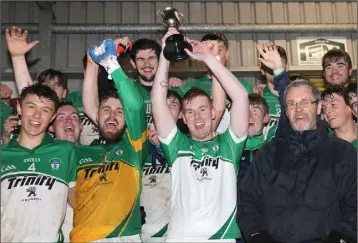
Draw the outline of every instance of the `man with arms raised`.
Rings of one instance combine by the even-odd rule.
[[[116,141],[109,145],[79,146],[79,165],[77,170],[76,195],[74,206],[74,226],[70,236],[72,242],[118,242],[131,241],[136,242],[140,241],[141,223],[139,199],[141,188],[142,163],[146,157],[147,147],[147,133],[144,108],[142,99],[134,83],[125,75],[117,61],[116,52],[116,47],[112,40],[105,40],[95,47],[91,48],[89,52],[93,60],[104,67],[114,82],[116,90],[108,90],[105,95],[101,96],[97,113],[97,121],[101,135],[107,140]]]
[[[94,139],[98,137],[98,132],[96,127],[83,112],[82,97],[82,92],[73,92],[68,95],[67,79],[66,75],[61,71],[52,69],[46,69],[39,74],[37,82],[48,86],[55,91],[60,100],[65,100],[72,103],[75,106],[79,113],[83,128],[80,137],[81,144],[89,144]],[[29,52],[39,41],[27,42],[27,31],[22,32],[22,30],[13,26],[10,32],[8,28],[5,33],[9,52],[10,53],[14,70],[16,85],[18,92],[21,93],[22,89],[33,83],[26,63],[25,54]],[[84,70],[86,70],[87,64],[87,59],[84,57],[83,64]],[[96,64],[97,70],[91,70],[91,72],[95,72],[98,76],[98,67]]]
[[[235,242],[235,238],[240,238],[240,231],[236,222],[236,184],[239,160],[243,149],[247,133],[248,121],[248,96],[245,89],[230,71],[221,64],[217,57],[212,54],[205,43],[193,42],[193,52],[186,51],[192,58],[204,62],[210,69],[215,77],[216,86],[213,90],[213,97],[216,97],[217,90],[222,104],[225,106],[226,96],[220,85],[222,85],[232,100],[231,119],[230,126],[225,133],[218,135],[212,131],[212,123],[216,113],[210,98],[205,92],[197,88],[190,90],[183,98],[183,118],[190,131],[190,138],[179,131],[166,103],[169,63],[161,53],[158,69],[153,86],[151,98],[153,106],[153,115],[159,137],[167,163],[171,166],[172,182],[171,213],[166,239],[167,242],[197,241],[201,242],[215,240]],[[172,34],[177,33],[175,29],[169,29],[162,41],[162,47],[164,47],[166,38]]]
[[[46,132],[50,123],[55,117],[55,112],[58,105],[58,99],[55,92],[46,86],[36,84],[25,88],[20,96],[20,101],[17,107],[18,113],[21,117],[21,128],[19,136],[10,140],[8,144],[1,146],[1,219],[1,242],[8,242],[50,242],[63,241],[63,236],[60,229],[63,222],[67,201],[72,206],[76,176],[77,156],[73,143],[55,140]]]

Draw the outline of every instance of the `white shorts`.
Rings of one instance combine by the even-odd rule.
[[[135,242],[142,243],[141,237],[138,233],[137,235],[129,236],[118,237],[112,238],[107,238],[94,241],[91,242]]]

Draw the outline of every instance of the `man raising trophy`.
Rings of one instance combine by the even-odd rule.
[[[169,61],[179,62],[185,60],[190,56],[183,50],[186,49],[192,50],[192,46],[187,42],[182,34],[175,34],[168,37],[166,41],[164,50],[163,51],[164,57]],[[183,14],[176,9],[168,6],[165,10],[158,10],[157,15],[158,18],[167,29],[172,27],[178,30],[179,26],[183,21]]]

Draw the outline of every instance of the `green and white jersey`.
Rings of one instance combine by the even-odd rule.
[[[41,144],[34,149],[30,150],[19,145],[16,139],[12,139],[8,144],[1,146],[1,224],[1,242],[63,242],[63,236],[60,229],[65,216],[68,193],[68,189],[75,186],[76,176],[77,154],[74,144],[66,141],[58,141],[53,139],[50,135],[46,134]]]
[[[229,128],[223,133],[208,141],[203,142],[195,141],[182,133],[175,127],[167,138],[159,138],[163,149],[164,154],[171,169],[172,182],[171,189],[171,208],[169,224],[166,237],[167,242],[197,241],[218,240],[242,238],[236,220],[237,186],[236,186],[239,161],[245,145],[246,136],[238,138]]]
[[[192,80],[185,84],[183,88],[182,89],[182,95],[184,94],[192,88],[195,87],[202,89],[205,92],[211,97],[212,97],[212,79],[207,75],[206,75],[201,78],[196,80]],[[226,103],[226,109],[223,115],[222,119],[219,124],[217,130],[218,133],[222,133],[226,131],[230,124],[230,117],[231,101],[229,97],[228,96]],[[253,89],[251,83],[250,85],[247,81],[240,79],[239,78],[240,83],[244,86],[248,93],[251,94],[253,93]]]
[[[168,226],[170,211],[170,194],[171,180],[170,169],[167,164],[163,165],[157,161],[156,168],[153,167],[151,161],[147,161],[144,165],[142,177],[142,183],[141,204],[144,208],[146,213],[146,222],[142,227],[142,236],[143,242],[153,242],[153,238],[157,238],[159,239],[165,235]]]
[[[65,101],[70,102],[74,105],[78,112],[80,117],[81,122],[83,125],[83,130],[81,131],[80,138],[80,144],[84,145],[88,145],[94,140],[99,138],[99,131],[96,125],[92,122],[90,118],[86,116],[83,110],[82,97],[82,93],[80,92],[72,92],[72,93],[66,96]]]
[[[275,95],[271,92],[267,86],[264,88],[264,92],[263,96],[267,103],[269,107],[269,110],[270,120],[269,122],[265,127],[263,132],[266,138],[267,137],[269,136],[269,131],[272,131],[272,128],[275,127],[277,128],[279,121],[279,120],[281,113],[281,107],[279,97]]]
[[[143,86],[140,82],[139,80],[134,80],[134,81],[139,92],[143,100],[146,112],[146,120],[148,125],[150,124],[154,124],[153,117],[152,117],[151,98],[151,86]]]

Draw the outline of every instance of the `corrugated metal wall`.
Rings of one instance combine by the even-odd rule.
[[[196,1],[186,2],[173,1],[163,2],[130,2],[58,2],[52,6],[56,24],[134,24],[138,23],[142,24],[159,23],[156,17],[157,9],[163,9],[167,6],[172,6],[183,12],[186,23],[271,24],[305,24],[350,23],[357,24],[357,2],[247,2],[200,2]],[[352,58],[355,68],[357,57],[357,33],[335,33],[248,33],[228,34],[226,35],[229,40],[231,53],[229,67],[234,71],[257,71],[257,52],[254,44],[268,41],[283,46],[287,51],[291,68],[295,70],[303,69],[298,64],[296,45],[296,37],[301,36],[346,36],[348,40],[348,51]],[[81,60],[87,47],[105,38],[112,38],[117,35],[113,34],[54,34],[55,46],[54,61],[51,65],[55,68],[71,72],[81,71]],[[35,2],[2,2],[1,13],[1,23],[39,23],[39,8]],[[180,70],[189,68],[193,70],[198,68],[198,64],[190,62],[183,62],[174,66]],[[6,51],[6,43],[2,42],[1,47],[1,67],[8,66]],[[146,34],[127,34],[133,40],[141,37],[160,39],[160,34]],[[188,34],[191,39],[201,38],[202,33]],[[31,58],[36,58],[39,47],[35,47],[31,54]],[[30,35],[30,39],[37,39],[38,35]],[[4,36],[2,32],[1,37],[4,42]],[[320,66],[315,68],[320,71]]]

